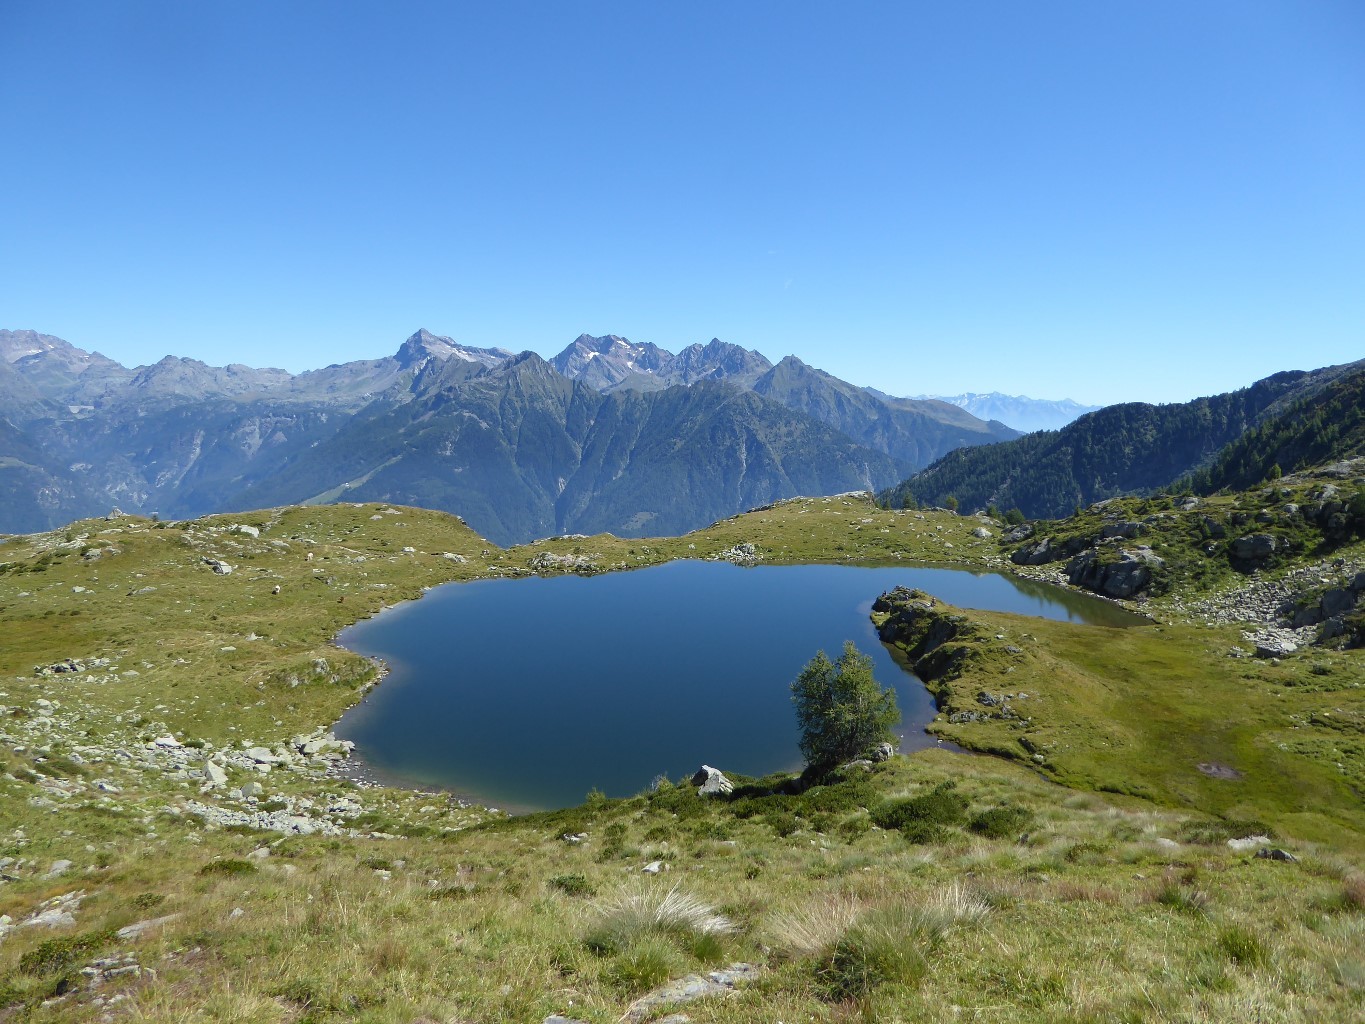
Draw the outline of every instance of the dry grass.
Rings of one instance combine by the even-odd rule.
[[[853,924],[864,909],[864,904],[844,894],[836,894],[825,899],[812,902],[795,909],[775,913],[765,922],[763,933],[774,947],[792,956],[814,956],[831,947]]]

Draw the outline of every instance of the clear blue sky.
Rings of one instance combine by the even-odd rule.
[[[134,365],[173,354],[299,369],[389,353],[419,325],[469,343],[555,353],[580,332],[617,333],[674,349],[718,336],[776,357],[791,352],[846,379],[897,393],[995,391],[1096,401],[1178,400],[1240,386],[1273,371],[1365,358],[1365,4],[1350,0],[1266,2],[616,3],[167,3],[0,0],[0,327],[40,329]]]

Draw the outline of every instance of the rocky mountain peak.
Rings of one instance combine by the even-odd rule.
[[[406,339],[394,357],[404,369],[412,368],[426,360],[432,359],[443,362],[453,359],[494,367],[512,357],[513,353],[502,348],[480,348],[461,345],[450,337],[434,335],[423,327]]]

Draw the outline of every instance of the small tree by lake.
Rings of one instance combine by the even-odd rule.
[[[833,663],[821,649],[791,685],[792,697],[801,734],[800,749],[806,760],[808,773],[818,776],[882,743],[893,740],[892,728],[901,718],[894,690],[880,685],[873,676],[871,657],[860,651],[852,641],[846,641],[841,656]]]

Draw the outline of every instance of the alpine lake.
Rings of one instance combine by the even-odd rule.
[[[451,583],[346,629],[338,640],[344,647],[387,664],[387,677],[336,724],[336,735],[354,741],[361,771],[388,784],[447,790],[461,797],[513,812],[577,805],[593,789],[615,797],[642,792],[660,775],[676,781],[706,763],[726,771],[755,776],[802,767],[789,685],[818,649],[835,659],[848,639],[873,658],[875,679],[895,688],[904,719],[896,730],[902,752],[936,744],[924,730],[937,712],[932,696],[877,636],[868,614],[876,597],[898,585],[922,589],[953,605],[1116,627],[1147,621],[1107,602],[1015,577],[956,569],[809,564],[742,568],[725,562],[677,561],[650,568],[582,577],[572,575]]]

